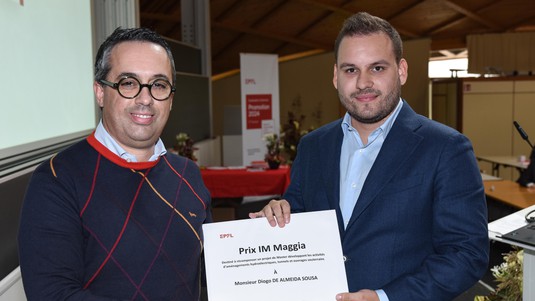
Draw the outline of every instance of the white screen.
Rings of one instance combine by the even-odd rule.
[[[91,1],[55,0],[0,0],[0,83],[1,91],[0,102],[2,114],[0,121],[0,160],[5,154],[7,148],[11,151],[17,146],[88,130],[94,127],[96,115],[92,86],[93,76],[93,56],[91,14]]]

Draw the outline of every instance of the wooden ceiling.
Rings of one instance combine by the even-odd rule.
[[[399,32],[404,40],[431,38],[432,57],[465,55],[466,41],[467,35],[476,34],[535,31],[535,0],[343,0],[210,0],[212,74],[216,75],[239,68],[239,52],[258,53],[275,53],[281,57],[312,54],[332,50],[334,41],[345,18],[358,11],[365,11],[388,20]],[[151,28],[170,39],[181,40],[181,13],[179,0],[140,0],[140,18],[141,26]]]

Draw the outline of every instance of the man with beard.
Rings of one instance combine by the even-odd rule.
[[[396,30],[385,20],[363,13],[358,13],[346,20],[335,43],[335,59],[333,83],[347,112],[343,118],[317,129],[303,137],[299,144],[297,157],[292,166],[291,183],[282,200],[273,200],[261,211],[249,214],[251,218],[266,217],[271,225],[281,227],[290,222],[290,212],[302,212],[335,209],[337,214],[348,283],[350,293],[342,292],[332,298],[338,300],[379,300],[384,301],[451,300],[476,283],[486,271],[488,263],[487,213],[483,185],[471,144],[468,139],[457,131],[415,113],[401,96],[401,87],[407,80],[408,63],[402,56],[402,41]]]

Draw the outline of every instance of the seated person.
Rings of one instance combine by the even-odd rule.
[[[532,151],[530,157],[530,163],[526,169],[522,172],[517,182],[519,184],[522,186],[527,187],[531,187],[535,186],[535,149],[532,149]]]

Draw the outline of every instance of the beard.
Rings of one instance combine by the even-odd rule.
[[[348,112],[348,113],[352,118],[361,123],[370,124],[376,123],[382,120],[391,114],[396,107],[399,101],[401,92],[401,81],[398,79],[396,84],[392,90],[376,103],[366,103],[359,107],[355,102],[351,101],[361,94],[376,94],[378,98],[384,95],[380,90],[376,90],[371,88],[365,89],[357,92],[351,93],[349,98],[346,97],[339,92],[339,97],[342,104]],[[373,108],[375,104],[377,107]]]

